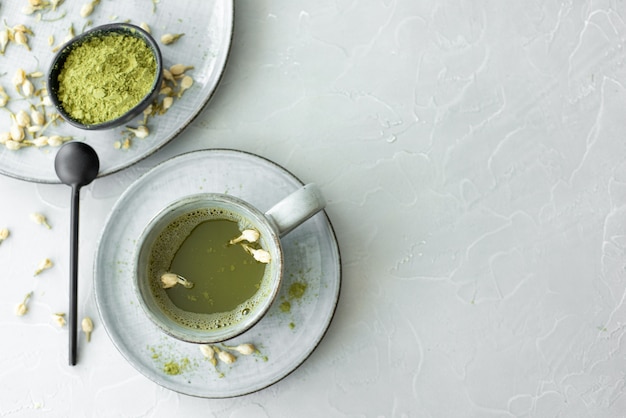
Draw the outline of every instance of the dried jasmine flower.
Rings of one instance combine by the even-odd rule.
[[[175,77],[180,76],[185,73],[185,71],[195,68],[192,66],[187,66],[183,64],[173,64],[169,69],[170,74]]]
[[[181,276],[173,273],[164,273],[161,277],[162,288],[166,289],[173,287],[178,284],[179,284],[189,289],[193,287],[193,283]]]
[[[234,347],[226,347],[229,349],[236,351],[241,354],[244,355],[250,355],[256,352],[258,352],[257,351],[256,347],[252,344],[248,343],[244,343]]]
[[[80,14],[80,16],[84,18],[89,16],[93,13],[95,6],[99,4],[100,0],[94,0],[90,2],[85,4],[81,7]]]
[[[32,213],[30,216],[32,220],[36,223],[44,226],[49,229],[51,229],[51,227],[48,222],[46,218],[43,214],[39,213]]]
[[[89,317],[85,317],[81,322],[81,326],[82,330],[86,335],[86,342],[90,342],[91,338],[91,334],[94,328],[92,319]]]
[[[22,94],[26,97],[30,97],[34,95],[35,93],[35,89],[34,85],[30,80],[26,79],[22,85]]]
[[[12,141],[18,142],[22,142],[24,140],[25,136],[24,129],[18,125],[16,124],[12,124],[9,131],[10,135]]]
[[[18,316],[24,316],[28,311],[28,303],[32,295],[32,292],[28,292],[25,296],[22,302],[18,305],[17,305],[15,313]]]
[[[169,96],[167,97],[165,97],[162,102],[162,113],[164,113],[173,105],[174,99],[173,97]]]
[[[21,11],[22,11],[22,13],[26,15],[30,15],[37,11],[38,9],[29,4],[29,5],[24,6]]]
[[[12,30],[14,31],[12,32],[21,32],[26,33],[30,35],[33,35],[33,32],[26,26],[22,24],[18,24],[18,25],[13,26]]]
[[[260,235],[258,231],[250,229],[246,229],[246,230],[241,231],[241,235],[238,237],[230,240],[228,244],[234,244],[238,243],[242,241],[246,241],[250,243],[253,243],[257,241],[260,237]]]
[[[5,21],[5,28],[0,30],[0,53],[4,54],[7,46],[12,42],[18,45],[23,46],[30,51],[28,35],[33,35],[33,32],[26,26],[22,24],[18,24],[11,28],[7,26]]]
[[[30,126],[31,120],[30,116],[26,111],[22,109],[23,110],[19,110],[15,116],[15,120],[18,126],[23,128],[26,127]]]
[[[62,145],[65,141],[69,139],[70,138],[65,138],[58,135],[53,135],[48,138],[48,145],[52,146],[53,147],[58,147]]]
[[[39,148],[48,145],[48,137],[43,135],[36,138],[31,141],[34,146]]]
[[[9,33],[8,29],[0,29],[0,54],[4,54],[7,45],[8,45],[10,37],[9,38]]]
[[[30,115],[30,119],[34,125],[44,125],[45,123],[45,117],[44,113],[40,111],[35,108],[32,108],[31,111]]]
[[[172,87],[166,85],[164,86],[163,86],[159,92],[160,95],[171,96],[173,93],[173,91]],[[175,81],[173,83],[175,86]]]
[[[65,313],[61,313],[63,312],[59,313],[54,313],[53,315],[53,319],[56,325],[60,327],[61,328],[65,326],[66,324]]]
[[[267,264],[271,261],[271,257],[269,252],[265,250],[261,249],[257,249],[253,248],[248,245],[244,244],[242,244],[242,246],[248,253],[252,255],[255,260],[262,263]]]
[[[179,92],[178,93],[178,98],[182,97],[183,94],[185,90],[189,89],[193,84],[193,79],[191,76],[185,75],[182,79]]]
[[[215,357],[215,351],[211,345],[207,344],[202,344],[198,346],[201,352],[206,358],[211,359]]]
[[[9,229],[7,228],[0,228],[0,244],[9,237],[10,233]]]
[[[9,101],[10,98],[6,92],[4,88],[5,87],[0,86],[0,107],[5,107]]]
[[[245,356],[251,355],[259,352],[254,345],[250,343],[245,343],[234,346],[227,346],[223,344],[221,350],[219,347],[206,344],[199,346],[201,353],[210,361],[213,366],[217,368],[218,360],[229,365],[235,363],[237,360],[237,356],[229,351],[233,351]],[[223,377],[222,373],[219,377]]]
[[[28,43],[28,39],[25,32],[19,31],[18,31],[14,33],[14,41],[19,45],[21,45],[25,47],[30,51],[30,47]]]
[[[114,143],[114,147],[117,149],[129,149],[131,144],[130,139],[131,138],[126,138],[122,141],[117,141]]]
[[[40,262],[37,269],[34,274],[34,276],[36,276],[40,274],[45,270],[49,269],[53,267],[53,263],[48,257]]]
[[[26,73],[23,68],[18,68],[15,73],[12,79],[13,84],[16,90],[19,91],[19,90],[22,85],[26,80]]]
[[[176,86],[176,80],[170,70],[164,68],[162,71],[163,75],[163,79],[166,81],[169,81]]]
[[[43,1],[41,0],[28,0],[29,5],[34,7],[38,7],[42,6]]]
[[[206,358],[210,361],[213,366],[217,366],[217,360],[215,356],[215,352],[214,348],[210,345],[206,344],[203,344],[198,347],[204,356]]]
[[[80,12],[80,16],[84,18],[92,14],[94,8],[93,3],[88,3],[81,6]]]
[[[143,115],[147,117],[148,116],[151,114],[152,114],[154,108],[154,104],[151,104],[147,106],[145,110],[144,108]]]
[[[49,96],[44,96],[46,97],[43,97],[40,103],[41,106],[45,106],[48,107],[53,106],[53,104]],[[60,115],[56,114],[55,114],[52,120],[60,118]]]
[[[42,130],[42,127],[38,125],[31,125],[27,127],[26,128],[27,133],[32,134],[30,135],[36,134]]]
[[[17,142],[20,142],[24,140],[25,136],[24,130],[22,126],[20,126],[20,122],[17,119],[16,115],[12,114],[10,116],[11,120],[11,124],[9,132],[10,134],[11,139]]]
[[[149,130],[146,125],[141,125],[136,128],[128,127],[126,129],[136,137],[141,139],[146,138],[149,134]]]
[[[27,15],[31,15],[36,12],[40,12],[37,17],[38,22],[42,20],[42,14],[51,11],[56,11],[57,7],[64,1],[62,0],[29,0],[28,2],[29,4],[22,8],[22,13]],[[65,16],[64,12],[61,17]]]
[[[216,347],[214,348],[217,353],[218,359],[226,364],[231,364],[235,362],[237,358],[231,353],[225,350],[221,350]]]
[[[23,147],[28,146],[28,145],[18,141],[12,140],[10,140],[4,143],[4,144],[7,149],[13,151],[21,149]]]
[[[175,34],[167,33],[169,34],[164,34],[161,38],[161,42],[165,45],[167,45],[171,44],[176,41],[181,37],[184,36],[184,33]]]

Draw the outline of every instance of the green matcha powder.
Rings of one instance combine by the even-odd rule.
[[[136,105],[149,93],[156,76],[156,60],[153,53],[143,40],[133,36],[116,33],[111,33],[100,36],[93,36],[74,48],[68,55],[58,78],[58,97],[64,109],[73,119],[88,125],[103,123],[118,118]]]

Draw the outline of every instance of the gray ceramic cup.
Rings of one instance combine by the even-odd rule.
[[[157,214],[147,225],[137,243],[134,260],[134,286],[139,302],[149,319],[167,334],[180,340],[196,343],[214,343],[228,340],[245,332],[260,320],[266,313],[278,294],[283,278],[283,253],[280,238],[318,212],[324,209],[326,203],[318,187],[314,184],[307,184],[280,201],[264,214],[252,205],[238,198],[226,194],[206,193],[188,196],[172,203]],[[164,229],[173,222],[190,213],[204,212],[207,208],[214,218],[222,218],[218,213],[227,213],[230,219],[233,215],[240,221],[240,229],[245,228],[256,229],[260,234],[260,247],[269,253],[271,261],[267,264],[260,287],[254,296],[243,305],[227,314],[201,314],[182,311],[171,302],[160,282],[160,275],[155,273],[151,259],[154,249],[159,243],[157,239]],[[191,224],[188,232],[181,231],[180,243],[195,225]],[[172,257],[178,247],[168,249]],[[199,220],[196,225],[203,221]]]

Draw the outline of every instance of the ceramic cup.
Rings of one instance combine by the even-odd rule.
[[[243,200],[227,194],[206,193],[189,196],[173,202],[157,214],[148,224],[137,243],[134,261],[134,286],[139,301],[151,321],[171,336],[184,341],[196,343],[216,343],[236,337],[249,329],[263,317],[275,299],[283,279],[283,253],[280,238],[324,208],[326,203],[316,184],[307,184],[280,201],[265,213]],[[251,298],[230,312],[207,314],[186,312],[174,305],[161,285],[160,272],[167,269],[178,247],[195,226],[209,219],[228,219],[237,221],[240,229],[254,229],[260,233],[259,246],[270,254],[270,262],[266,264],[265,271],[258,290]],[[163,230],[171,231],[174,225],[180,244],[159,248]],[[191,219],[180,227],[181,219]],[[164,264],[159,269],[158,263]],[[162,255],[155,258],[154,254]]]

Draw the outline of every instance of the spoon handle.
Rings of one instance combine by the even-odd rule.
[[[69,364],[73,367],[77,362],[77,309],[78,285],[78,264],[79,212],[79,204],[80,188],[77,186],[72,186],[71,209],[70,240],[70,272],[69,297],[70,301],[69,314]]]

